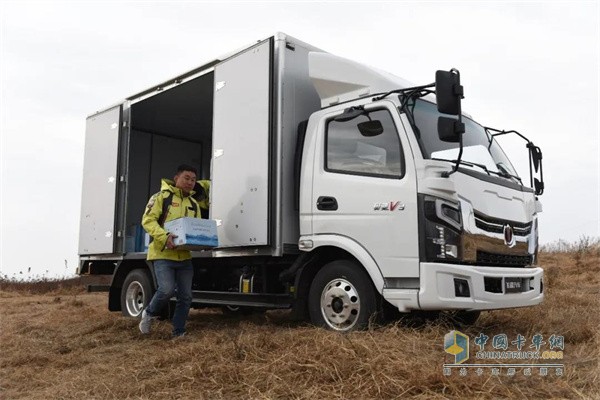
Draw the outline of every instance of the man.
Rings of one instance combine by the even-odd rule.
[[[168,232],[164,228],[164,222],[183,217],[201,217],[199,204],[193,197],[197,174],[196,168],[186,165],[179,165],[173,182],[164,178],[161,183],[161,191],[153,195],[149,201],[142,219],[142,225],[152,239],[148,251],[147,259],[152,260],[158,288],[147,308],[143,311],[139,329],[144,334],[148,334],[151,329],[152,319],[159,314],[161,310],[167,306],[170,299],[177,288],[177,300],[172,322],[173,326],[173,337],[183,336],[185,332],[185,326],[192,300],[192,289],[193,269],[190,251],[176,249],[173,240],[177,236]]]

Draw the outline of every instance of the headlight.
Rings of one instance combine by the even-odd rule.
[[[460,208],[460,204],[443,199],[425,195],[419,195],[420,241],[420,257],[421,261],[437,262],[442,261],[455,261],[462,259],[461,233],[463,227]]]

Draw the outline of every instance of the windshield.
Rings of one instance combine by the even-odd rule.
[[[496,140],[492,141],[490,146],[491,137],[482,126],[467,117],[462,117],[465,125],[465,132],[463,136],[463,152],[461,160],[467,163],[477,164],[486,168],[490,172],[502,174],[508,173],[514,176],[519,176]],[[418,99],[414,105],[414,121],[417,128],[416,134],[424,159],[439,159],[453,161],[457,159],[459,151],[459,143],[442,142],[438,137],[437,124],[438,116],[450,116],[438,113],[436,105],[426,101]]]

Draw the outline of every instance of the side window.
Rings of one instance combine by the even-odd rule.
[[[341,122],[330,120],[327,125],[326,144],[326,158],[325,162],[326,170],[332,172],[394,178],[401,178],[404,173],[404,161],[398,134],[389,111],[385,110],[371,111],[369,115],[372,120],[379,120],[383,127],[383,134],[371,137],[362,136],[356,124],[369,120],[366,116],[361,116],[349,121]]]

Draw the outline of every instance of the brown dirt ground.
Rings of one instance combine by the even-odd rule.
[[[69,287],[37,295],[31,288],[24,290],[2,287],[0,291],[0,398],[7,399],[223,399],[256,398],[332,399],[401,398],[407,397],[443,399],[448,398],[600,398],[600,342],[598,309],[600,294],[600,251],[542,254],[541,263],[545,268],[546,301],[538,307],[485,312],[475,326],[460,330],[472,339],[482,332],[491,338],[495,334],[506,333],[511,341],[519,333],[529,339],[538,332],[547,340],[551,334],[564,335],[564,376],[540,376],[535,369],[532,376],[525,376],[520,368],[514,376],[491,376],[489,369],[479,376],[472,370],[465,376],[444,376],[442,365],[453,360],[443,349],[443,338],[452,328],[448,323],[438,320],[416,327],[400,322],[344,335],[289,321],[286,314],[281,312],[243,317],[225,316],[215,310],[192,310],[188,325],[188,335],[181,340],[171,341],[169,322],[158,322],[150,335],[144,337],[139,334],[136,321],[107,311],[107,294],[87,294]]]

